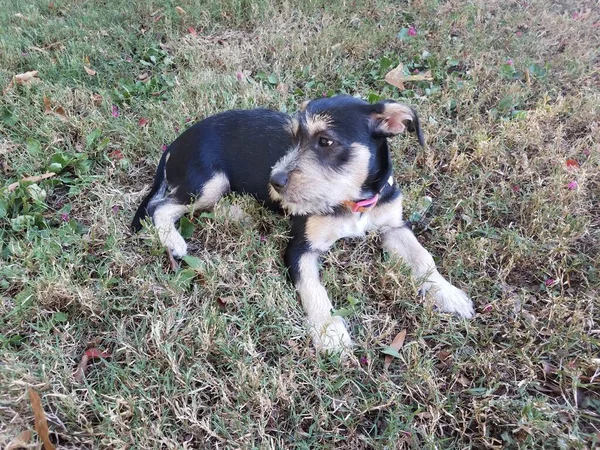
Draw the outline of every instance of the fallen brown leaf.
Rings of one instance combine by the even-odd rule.
[[[222,310],[226,310],[227,309],[227,305],[234,303],[235,303],[235,298],[231,296],[227,296],[229,297],[218,297],[217,300],[218,307]]]
[[[441,351],[437,353],[437,356],[440,361],[444,361],[451,357],[451,353],[447,351]]]
[[[84,69],[88,75],[92,76],[96,75],[96,71],[86,66],[84,66]]]
[[[43,100],[45,107],[45,113],[48,114],[52,112],[51,103],[49,99],[46,95],[44,95]]]
[[[20,181],[12,183],[7,187],[7,191],[10,192],[14,191],[19,185],[22,182],[36,182],[53,177],[57,174],[53,172],[49,172],[44,174],[35,176],[31,176],[22,178]]]
[[[288,93],[288,85],[283,83],[279,83],[276,88],[277,91],[284,95]]]
[[[432,81],[433,77],[431,71],[429,70],[421,74],[411,75],[404,75],[403,65],[401,62],[396,68],[388,72],[385,76],[385,81],[401,90],[405,90],[404,82],[426,81]]]
[[[402,331],[398,333],[390,345],[390,347],[391,347],[397,351],[399,351],[402,347],[408,330],[404,329]],[[394,358],[390,355],[386,355],[384,359],[384,368],[388,368]]]
[[[95,94],[92,94],[90,98],[91,98],[92,102],[95,106],[99,106],[102,104],[103,98],[101,95],[97,94],[93,93]]]
[[[188,13],[182,8],[178,6],[176,7],[175,6],[175,10],[178,11],[176,12],[183,16],[184,15]]]
[[[62,106],[58,106],[54,109],[53,113],[65,119],[67,118],[67,116],[66,112]]]
[[[64,108],[60,106],[52,107],[50,99],[46,96],[44,94],[43,100],[45,108],[45,114],[54,114],[58,116],[62,119],[67,119],[67,115],[65,110]]]
[[[38,75],[38,71],[30,71],[20,74],[18,74],[12,77],[8,85],[3,89],[3,94],[6,94],[13,85],[14,84],[25,84],[33,79]]]
[[[94,347],[95,348],[90,348],[85,351],[79,364],[73,376],[80,384],[83,380],[83,378],[88,365],[91,360],[99,358],[103,358],[105,359],[111,357],[111,354],[107,352],[103,352],[98,349]]]
[[[38,70],[33,70],[35,71],[31,71],[15,75],[13,79],[16,84],[24,84],[30,81],[38,75]]]
[[[45,413],[43,409],[41,404],[41,400],[37,392],[30,387],[28,391],[34,415],[35,421],[35,428],[38,435],[42,441],[44,445],[44,450],[55,450],[54,446],[51,442],[49,438],[49,431]]]
[[[23,448],[27,446],[32,437],[32,432],[29,430],[25,430],[15,437],[5,448],[5,450],[15,450]]]

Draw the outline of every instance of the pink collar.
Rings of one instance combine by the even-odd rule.
[[[354,213],[360,212],[360,213],[368,211],[376,205],[379,199],[381,193],[387,185],[393,186],[393,178],[391,174],[386,183],[381,189],[374,197],[356,202],[350,201],[346,201],[342,203],[346,206]]]

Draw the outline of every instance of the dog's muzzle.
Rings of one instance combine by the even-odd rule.
[[[271,176],[269,183],[277,193],[282,193],[286,186],[288,182],[288,174],[284,172],[274,172]]]

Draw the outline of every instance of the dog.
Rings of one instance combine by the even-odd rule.
[[[305,310],[313,344],[319,351],[347,353],[353,344],[342,317],[332,315],[332,304],[319,278],[319,256],[330,248],[338,239],[361,236],[370,231],[380,231],[383,249],[404,260],[420,284],[421,293],[431,293],[438,310],[467,318],[474,316],[473,303],[464,292],[447,281],[437,270],[432,256],[423,248],[402,218],[402,194],[394,179],[388,138],[407,131],[415,132],[421,145],[425,143],[415,109],[390,99],[373,104],[351,96],[334,96],[304,102],[295,116],[264,109],[227,111],[203,120],[188,129],[167,148],[160,161],[152,188],[139,207],[132,223],[133,230],[140,230],[144,217],[151,216],[161,242],[177,259],[186,256],[186,243],[175,227],[175,221],[191,210],[209,210],[221,197],[230,192],[250,194],[273,209],[287,213],[291,219],[291,237],[284,256],[285,265]]]

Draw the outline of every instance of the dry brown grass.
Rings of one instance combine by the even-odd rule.
[[[53,153],[75,157],[58,178],[39,183],[47,197],[36,203],[25,188],[0,196],[8,210],[0,223],[0,448],[34,423],[26,388],[37,389],[48,417],[52,440],[61,448],[594,448],[600,440],[598,296],[600,292],[600,114],[598,5],[593,2],[386,2],[374,0],[330,4],[228,0],[224,3],[177,2],[186,14],[150,1],[123,2],[108,8],[93,2],[39,2],[5,5],[0,13],[0,76],[6,85],[14,73],[38,69],[40,82],[7,90],[0,102],[0,173],[4,184],[47,170]],[[174,274],[151,231],[131,237],[126,229],[144,188],[148,187],[163,144],[172,141],[188,119],[196,120],[224,109],[266,106],[294,112],[301,100],[331,92],[401,98],[415,106],[422,117],[429,148],[418,150],[410,137],[394,140],[396,177],[405,188],[407,217],[425,194],[434,198],[432,209],[414,226],[419,238],[435,256],[443,273],[473,296],[479,314],[468,323],[436,313],[427,299],[420,299],[405,267],[380,252],[377,237],[340,243],[324,258],[322,278],[337,308],[350,307],[348,296],[358,300],[348,319],[357,344],[355,365],[343,366],[334,358],[315,355],[304,327],[301,307],[284,275],[281,255],[286,243],[287,223],[245,197],[222,199],[213,216],[196,216],[190,245],[203,265],[189,284],[189,267]],[[435,80],[400,93],[385,84],[378,68],[386,59],[433,72]],[[90,366],[82,385],[72,377],[84,350],[93,345],[113,355]],[[409,331],[400,356],[385,370],[381,352],[403,328]],[[44,94],[65,108],[69,120],[44,114]],[[156,89],[133,84],[144,71],[157,81]],[[415,24],[417,37],[400,40],[398,31]],[[21,229],[17,222],[29,214],[36,223]],[[89,100],[92,93],[103,95],[100,107]],[[85,74],[86,56],[98,75]],[[96,128],[102,133],[92,143],[85,142]],[[119,102],[126,91],[134,92],[128,102]],[[119,104],[119,117],[112,117],[112,105]]]

